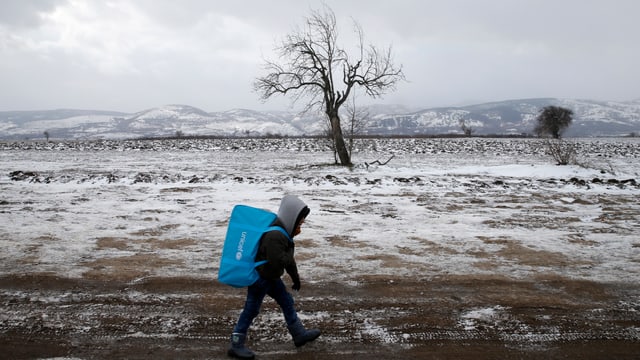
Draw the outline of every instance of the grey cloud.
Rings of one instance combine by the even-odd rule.
[[[4,0],[0,2],[0,25],[23,28],[26,27],[36,27],[42,23],[41,14],[53,11],[57,5],[67,2],[67,0]]]
[[[366,42],[382,47],[392,45],[397,63],[403,64],[408,82],[399,84],[398,89],[378,101],[416,106],[441,106],[473,101],[490,101],[518,97],[566,97],[602,100],[628,100],[640,97],[640,47],[640,29],[636,19],[640,6],[637,0],[481,0],[426,1],[422,0],[369,0],[365,1],[319,0],[231,1],[187,0],[86,1],[78,3],[88,11],[67,6],[65,17],[44,20],[40,15],[66,6],[65,1],[48,0],[40,1],[0,0],[0,110],[61,107],[99,108],[126,111],[180,102],[215,111],[237,107],[274,109],[286,107],[287,101],[277,98],[262,105],[251,89],[252,80],[260,74],[261,55],[273,59],[273,46],[306,18],[311,9],[319,9],[324,2],[334,10],[339,22],[341,37],[348,38],[352,18],[362,25]]]

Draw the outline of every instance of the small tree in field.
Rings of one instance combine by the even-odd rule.
[[[351,156],[344,139],[340,116],[340,108],[345,103],[356,87],[363,89],[366,95],[376,98],[395,88],[397,82],[404,79],[402,69],[393,64],[390,48],[381,50],[371,45],[365,46],[363,40],[363,32],[356,23],[355,31],[359,41],[354,54],[350,54],[338,44],[338,35],[335,15],[331,9],[325,6],[324,11],[314,11],[306,20],[306,27],[286,36],[278,50],[282,62],[267,61],[265,65],[267,75],[257,78],[253,86],[264,101],[276,94],[292,94],[294,102],[302,98],[309,99],[305,109],[319,108],[326,114],[334,147],[341,164],[345,166],[351,166]]]
[[[464,136],[469,137],[471,137],[475,130],[470,125],[469,127],[466,123],[466,121],[464,118],[460,118],[459,121],[460,126],[462,131],[463,131]]]
[[[561,139],[546,139],[546,143],[547,153],[555,160],[557,165],[570,165],[577,164],[577,152],[575,144],[565,141]]]
[[[572,122],[573,112],[572,110],[556,106],[547,106],[541,110],[536,120],[537,124],[533,131],[539,136],[550,135],[553,139],[546,139],[546,145],[548,154],[555,160],[558,165],[566,165],[575,164],[577,152],[574,144],[562,140],[561,135]]]
[[[547,106],[541,110],[536,119],[536,125],[533,131],[539,136],[549,135],[558,140],[571,123],[573,119],[573,111],[569,109],[557,106]]]

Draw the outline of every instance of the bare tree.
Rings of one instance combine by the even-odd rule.
[[[346,122],[343,126],[342,132],[345,137],[347,149],[350,157],[353,155],[354,141],[355,137],[361,133],[365,127],[370,116],[369,112],[356,106],[356,96],[352,95],[350,103],[346,104]],[[333,132],[331,126],[331,122],[327,121],[324,129],[326,136],[329,140],[333,139]],[[335,143],[332,141],[331,146],[334,156],[335,163],[339,164],[339,158]]]
[[[330,145],[329,145],[333,153],[335,163],[337,164],[339,163],[339,159],[337,153],[336,146],[335,148],[335,143],[333,140],[333,132],[331,128],[331,125],[329,121],[326,121],[324,131],[326,138],[330,140]]]
[[[353,153],[354,141],[355,137],[363,131],[367,124],[370,114],[365,110],[356,106],[356,98],[355,93],[352,97],[351,102],[347,107],[346,111],[348,120],[347,127],[348,151],[351,157]]]
[[[466,119],[462,118],[460,118],[459,121],[460,126],[462,131],[463,131],[464,136],[469,137],[471,137],[475,130],[475,129],[470,126],[469,127],[466,123]]]
[[[339,112],[341,107],[349,97],[355,86],[364,89],[365,94],[373,98],[377,98],[394,89],[397,82],[404,79],[403,69],[392,64],[391,47],[381,50],[372,45],[364,46],[362,29],[355,23],[355,31],[358,38],[358,51],[354,57],[338,45],[338,36],[335,13],[326,5],[322,11],[313,11],[306,21],[305,27],[287,35],[278,49],[281,62],[265,61],[266,76],[255,79],[254,87],[264,101],[276,94],[293,94],[293,102],[303,99],[307,101],[305,110],[320,108],[326,114],[330,127],[333,142],[341,164],[345,166],[351,166],[351,157],[344,140]]]

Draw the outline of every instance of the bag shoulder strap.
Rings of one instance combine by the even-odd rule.
[[[285,235],[289,241],[293,241],[292,240],[289,235],[284,228],[283,228],[279,226],[270,226],[263,232],[265,233],[271,231],[275,231],[273,230],[279,231]],[[267,260],[263,260],[255,263],[255,265],[256,267],[264,264],[268,262]]]
[[[292,241],[291,237],[285,229],[279,226],[270,226],[264,231],[267,232],[275,230],[279,231],[285,235],[289,241]]]

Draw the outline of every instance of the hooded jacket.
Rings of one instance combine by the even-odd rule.
[[[294,257],[294,244],[293,239],[295,230],[303,219],[311,212],[305,203],[295,196],[291,195],[286,195],[282,200],[277,214],[277,218],[272,225],[284,228],[291,238],[291,241],[281,232],[277,230],[267,232],[262,236],[256,257],[256,261],[266,260],[268,262],[256,268],[261,277],[270,280],[276,280],[283,276],[285,269],[294,282],[299,282],[299,277],[296,263]]]

